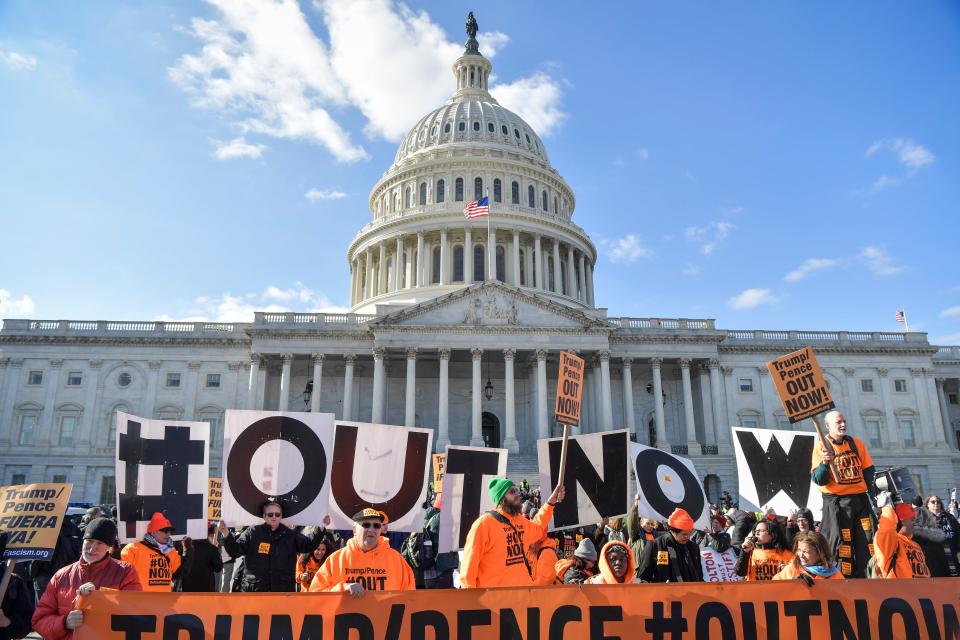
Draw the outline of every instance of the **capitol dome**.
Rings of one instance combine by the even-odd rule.
[[[372,221],[362,228],[347,249],[351,273],[351,310],[356,313],[376,313],[378,305],[403,306],[415,304],[477,282],[493,279],[538,293],[582,310],[593,308],[593,269],[597,251],[584,230],[572,222],[576,199],[571,189],[549,160],[545,146],[533,128],[518,115],[500,105],[488,90],[492,64],[480,54],[475,36],[469,32],[464,52],[452,65],[456,89],[448,101],[419,120],[400,143],[394,161],[373,188],[368,201]],[[465,218],[464,206],[485,196],[489,199],[490,217]]]

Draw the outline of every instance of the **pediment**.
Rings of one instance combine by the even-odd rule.
[[[371,322],[375,326],[392,326],[525,327],[568,329],[614,328],[607,323],[582,311],[558,303],[548,298],[498,282],[486,282],[469,286],[447,295],[443,296],[387,314]]]

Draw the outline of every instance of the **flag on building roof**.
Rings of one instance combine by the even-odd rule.
[[[896,311],[895,318],[896,322],[905,323],[906,319],[904,310],[901,309]]]
[[[465,206],[464,211],[464,217],[471,218],[480,217],[489,215],[489,201],[487,195],[485,197],[472,201]]]

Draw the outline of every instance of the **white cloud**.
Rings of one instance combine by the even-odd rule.
[[[960,318],[960,304],[943,310],[939,314],[941,318]]]
[[[29,295],[24,294],[18,299],[8,290],[0,289],[0,318],[26,318],[33,314],[35,308],[35,304]]]
[[[634,234],[629,234],[614,243],[610,243],[609,259],[615,263],[631,264],[642,258],[650,257],[651,251],[643,245],[639,237]]]
[[[783,280],[786,282],[797,282],[816,272],[836,267],[840,265],[841,261],[837,259],[821,258],[809,258],[802,263],[799,267],[787,273]]]
[[[764,304],[775,304],[779,299],[773,295],[769,289],[752,288],[748,288],[737,295],[728,299],[728,303],[732,308],[740,310],[745,309],[752,309]]]
[[[387,0],[316,0],[312,8],[323,20],[329,42],[317,37],[296,0],[281,0],[269,3],[256,0],[209,0],[221,14],[214,20],[193,19],[187,32],[201,41],[201,51],[182,56],[169,71],[171,79],[193,95],[196,106],[218,110],[243,132],[314,142],[327,148],[338,161],[349,162],[369,158],[365,149],[351,140],[351,132],[343,125],[344,107],[357,108],[366,119],[365,134],[398,142],[421,116],[445,101],[454,90],[450,64],[462,51],[462,45],[449,39],[425,11],[415,12],[403,4]],[[546,74],[539,73],[493,89],[544,135],[562,121],[559,84]],[[497,32],[480,32],[481,52],[489,58],[509,42],[508,35]]]
[[[872,246],[868,246],[861,251],[859,256],[874,275],[885,276],[889,276],[898,274],[903,270],[902,266],[896,263],[894,259],[883,248]]]
[[[878,191],[901,184],[902,179],[898,177],[892,177],[887,175],[883,175],[870,186],[873,191]]]
[[[335,190],[319,190],[315,188],[312,188],[305,193],[305,197],[312,202],[315,202],[319,200],[336,200],[345,198],[349,195],[343,191]]]
[[[716,248],[730,233],[736,227],[731,223],[723,221],[717,221],[704,226],[690,226],[685,229],[684,234],[688,240],[695,241],[701,244],[700,248],[702,253],[706,255],[711,255]]]
[[[933,163],[936,159],[933,153],[921,145],[910,139],[898,138],[892,138],[878,141],[871,145],[865,152],[868,157],[882,150],[889,151],[896,154],[899,164],[910,170],[915,171]]]
[[[33,71],[37,65],[37,58],[26,54],[22,54],[15,51],[6,51],[0,50],[0,61],[15,71]]]
[[[225,160],[239,158],[260,158],[267,146],[261,144],[254,144],[248,143],[242,135],[227,142],[216,140],[212,141],[216,146],[214,154],[218,159]]]
[[[286,289],[270,285],[262,294],[252,293],[237,295],[228,292],[218,295],[199,296],[195,298],[195,306],[176,316],[162,315],[157,320],[176,321],[247,322],[253,322],[255,311],[274,312],[280,313],[290,311],[343,313],[348,311],[347,307],[334,304],[327,297],[312,290],[297,282],[293,287]]]

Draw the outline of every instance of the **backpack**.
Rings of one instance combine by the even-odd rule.
[[[404,542],[401,549],[401,555],[413,569],[427,569],[431,568],[435,565],[436,555],[432,540],[428,528],[432,518],[425,523],[422,531],[411,533]],[[439,517],[438,513],[432,517]]]

